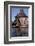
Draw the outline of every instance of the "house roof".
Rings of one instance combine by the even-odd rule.
[[[23,10],[24,9],[20,9],[19,15],[18,13],[16,17],[29,17],[27,16],[26,15]]]

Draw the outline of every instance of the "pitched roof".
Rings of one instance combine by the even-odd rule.
[[[29,17],[27,16],[26,15],[23,10],[24,9],[20,9],[19,15],[18,13],[16,17]]]

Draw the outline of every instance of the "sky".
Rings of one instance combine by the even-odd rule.
[[[16,8],[12,7],[14,8],[10,8],[10,12],[11,20],[14,21],[15,20],[15,16],[20,12],[20,8]],[[26,15],[27,17],[28,15],[28,8],[23,8],[24,12]]]

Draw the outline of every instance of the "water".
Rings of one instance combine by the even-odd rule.
[[[28,36],[28,28],[19,28],[21,29],[17,28],[11,28],[10,33],[11,38],[12,37],[21,36]]]

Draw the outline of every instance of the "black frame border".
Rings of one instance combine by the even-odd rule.
[[[4,4],[4,44],[8,44],[19,43],[34,43],[34,2],[21,2],[9,1],[5,1]],[[32,5],[32,40],[24,41],[8,41],[8,4],[18,4],[23,5],[21,4],[26,5]],[[5,20],[5,18],[6,18],[6,19]],[[5,25],[5,23],[6,23],[6,24]]]

